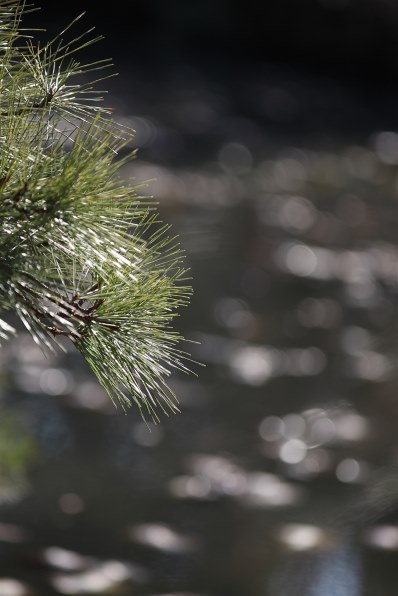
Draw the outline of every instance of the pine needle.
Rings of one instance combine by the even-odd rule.
[[[3,311],[13,309],[36,341],[44,350],[56,350],[60,337],[67,337],[82,354],[113,401],[127,407],[134,403],[143,415],[158,420],[159,413],[178,412],[177,400],[165,382],[173,370],[187,371],[187,355],[179,350],[180,336],[171,326],[179,308],[188,304],[191,291],[178,242],[170,237],[168,227],[160,223],[150,201],[139,196],[138,189],[124,184],[118,173],[126,160],[117,157],[131,139],[131,133],[113,121],[96,96],[95,81],[87,82],[87,75],[110,65],[105,59],[85,65],[77,59],[78,52],[100,39],[90,37],[91,31],[65,40],[76,20],[49,42],[42,46],[20,28],[25,3],[15,0],[0,0],[0,306]],[[4,340],[15,332],[8,324],[0,319],[0,341]]]

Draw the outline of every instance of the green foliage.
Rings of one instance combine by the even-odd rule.
[[[82,66],[75,53],[97,40],[83,34],[64,42],[65,31],[43,46],[35,42],[19,25],[25,9],[19,0],[0,0],[0,306],[3,310],[14,309],[37,343],[52,351],[61,337],[67,337],[83,355],[113,400],[120,401],[124,408],[134,401],[143,415],[147,413],[156,420],[159,409],[177,411],[175,398],[165,381],[173,369],[185,370],[185,354],[176,348],[181,338],[170,326],[178,308],[187,304],[190,292],[178,242],[168,237],[168,227],[159,223],[153,204],[137,194],[137,189],[122,182],[118,172],[127,159],[117,157],[130,138],[129,132],[113,122],[105,108],[101,107],[92,82],[87,83],[87,75],[109,65],[106,60]],[[0,320],[0,338],[4,339],[15,331],[5,322]]]
[[[26,475],[29,468],[36,460],[39,454],[38,447],[35,442],[28,429],[14,416],[4,408],[2,407],[0,419],[0,503],[7,497],[17,498],[19,492],[26,487]]]

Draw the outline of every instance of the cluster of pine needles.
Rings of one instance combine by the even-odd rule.
[[[180,307],[188,303],[190,290],[181,250],[176,239],[169,236],[169,228],[159,222],[154,203],[138,194],[139,189],[123,181],[120,170],[131,157],[124,149],[131,138],[129,132],[116,124],[101,103],[94,85],[105,77],[94,74],[110,64],[106,60],[84,65],[78,61],[79,52],[99,38],[90,38],[91,32],[73,37],[73,23],[53,39],[42,45],[21,27],[21,19],[28,8],[19,0],[0,0],[0,307],[4,312],[14,310],[37,343],[46,350],[55,350],[67,337],[84,357],[113,401],[126,407],[135,402],[143,416],[157,419],[160,411],[177,411],[177,402],[166,381],[173,369],[186,370],[186,354],[179,349],[181,338],[171,325]],[[0,320],[0,338],[5,339],[16,331],[5,321]]]

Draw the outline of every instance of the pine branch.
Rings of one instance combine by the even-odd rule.
[[[55,350],[60,337],[67,337],[84,356],[113,401],[121,403],[124,408],[135,402],[143,415],[158,419],[158,411],[178,411],[176,400],[166,382],[173,369],[186,372],[187,355],[177,348],[182,338],[170,327],[179,308],[188,303],[191,290],[187,283],[182,254],[177,241],[168,237],[169,229],[159,222],[152,203],[138,194],[138,190],[123,183],[118,172],[128,158],[117,157],[130,139],[130,133],[112,121],[106,109],[92,101],[95,92],[93,83],[82,82],[81,77],[109,65],[108,60],[82,65],[75,57],[76,53],[99,39],[80,35],[68,42],[63,39],[66,30],[42,47],[21,31],[20,22],[24,12],[23,4],[17,0],[0,0],[0,306],[2,310],[14,309],[37,343],[45,349]],[[0,319],[0,340],[4,339],[15,331]]]

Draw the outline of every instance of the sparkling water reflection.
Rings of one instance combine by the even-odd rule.
[[[260,116],[227,113],[227,98],[209,90],[194,94],[184,89],[172,105],[152,106],[153,113],[125,114],[125,122],[137,130],[136,143],[143,155],[124,170],[139,182],[156,178],[149,191],[158,197],[164,218],[180,233],[196,287],[192,305],[178,323],[193,343],[187,346],[206,367],[195,369],[199,379],[175,377],[171,382],[181,402],[183,414],[148,427],[132,413],[125,416],[115,410],[76,352],[46,358],[24,332],[2,349],[0,453],[4,442],[7,455],[0,464],[0,595],[111,594],[166,596],[347,596],[397,594],[398,580],[394,556],[398,550],[397,381],[396,357],[398,270],[397,210],[397,133],[380,129],[367,137],[336,139],[332,142],[269,137]],[[279,121],[298,109],[292,92],[256,82],[251,88],[262,115]],[[198,150],[199,137],[207,149]],[[180,152],[185,145],[189,159]]]

